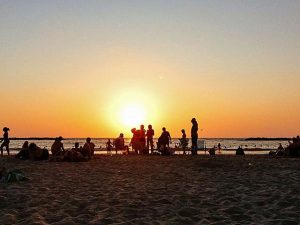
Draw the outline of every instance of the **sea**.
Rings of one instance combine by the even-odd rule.
[[[205,138],[200,140],[204,145],[206,149],[209,149],[217,146],[219,142],[221,144],[222,152],[225,154],[233,154],[238,147],[240,146],[246,150],[250,154],[267,154],[271,150],[277,149],[280,143],[285,147],[288,146],[288,141],[270,140],[246,140],[243,138]],[[75,142],[77,142],[82,146],[84,145],[86,138],[69,138],[62,141],[65,149],[70,149],[74,147]],[[33,142],[42,148],[50,149],[53,142],[52,140],[29,139],[29,143]],[[25,140],[11,140],[10,145],[11,152],[14,154],[16,152],[21,148]],[[108,138],[92,138],[92,142],[96,145],[96,149],[104,149],[106,145]],[[170,147],[175,147],[179,142],[179,138],[173,138]],[[129,145],[130,139],[129,138],[125,139],[125,144]],[[156,143],[158,139],[154,139],[154,143]],[[189,146],[191,146],[191,140],[189,140]],[[110,137],[111,141],[114,139]],[[180,152],[177,153],[180,154]]]

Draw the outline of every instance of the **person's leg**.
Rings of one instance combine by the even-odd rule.
[[[10,156],[9,147],[9,143],[7,143],[6,148],[8,156],[9,154]]]
[[[197,137],[192,137],[192,154],[195,155],[197,154],[197,149],[198,151],[197,144]]]
[[[154,145],[153,140],[154,139],[150,139],[151,153],[152,155],[153,153]]]
[[[0,149],[1,147],[1,156],[3,156],[3,151],[4,143],[2,143]]]

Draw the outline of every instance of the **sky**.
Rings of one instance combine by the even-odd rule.
[[[8,126],[11,130],[10,135],[17,137],[41,137],[61,135],[65,137],[116,137],[121,131],[130,138],[130,128],[145,124],[152,124],[157,136],[161,133],[161,129],[164,125],[173,137],[179,137],[181,128],[190,131],[192,117],[196,118],[199,124],[199,137],[291,137],[300,133],[300,0],[218,0],[117,0],[48,0],[0,0],[0,84],[1,90],[0,127]]]

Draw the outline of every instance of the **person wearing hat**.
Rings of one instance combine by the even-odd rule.
[[[191,131],[192,147],[192,153],[193,155],[197,155],[198,145],[197,147],[198,133],[198,124],[195,118],[194,117],[191,121],[192,125]]]
[[[8,156],[9,154],[9,145],[10,141],[9,139],[8,132],[10,129],[6,127],[4,127],[3,129],[4,135],[3,133],[3,138],[0,143],[3,142],[1,145],[1,156],[3,156],[3,149],[5,146]]]

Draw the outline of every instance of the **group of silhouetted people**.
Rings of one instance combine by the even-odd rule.
[[[298,135],[297,137],[293,137],[291,143],[289,140],[289,145],[285,148],[280,144],[276,151],[270,151],[269,155],[280,156],[287,156],[296,157],[300,157],[300,138]]]
[[[59,160],[73,162],[89,161],[94,155],[95,144],[90,140],[92,139],[88,137],[83,147],[80,147],[78,142],[76,142],[74,147],[70,150],[65,150],[62,142],[63,138],[61,137],[57,137],[51,147],[51,151],[53,156],[57,158]]]
[[[25,141],[23,145],[21,150],[14,157],[23,160],[32,160],[36,161],[41,160],[48,160],[49,158],[49,152],[47,149],[43,148],[43,149],[38,146],[34,143],[30,143],[30,145],[28,141]]]

